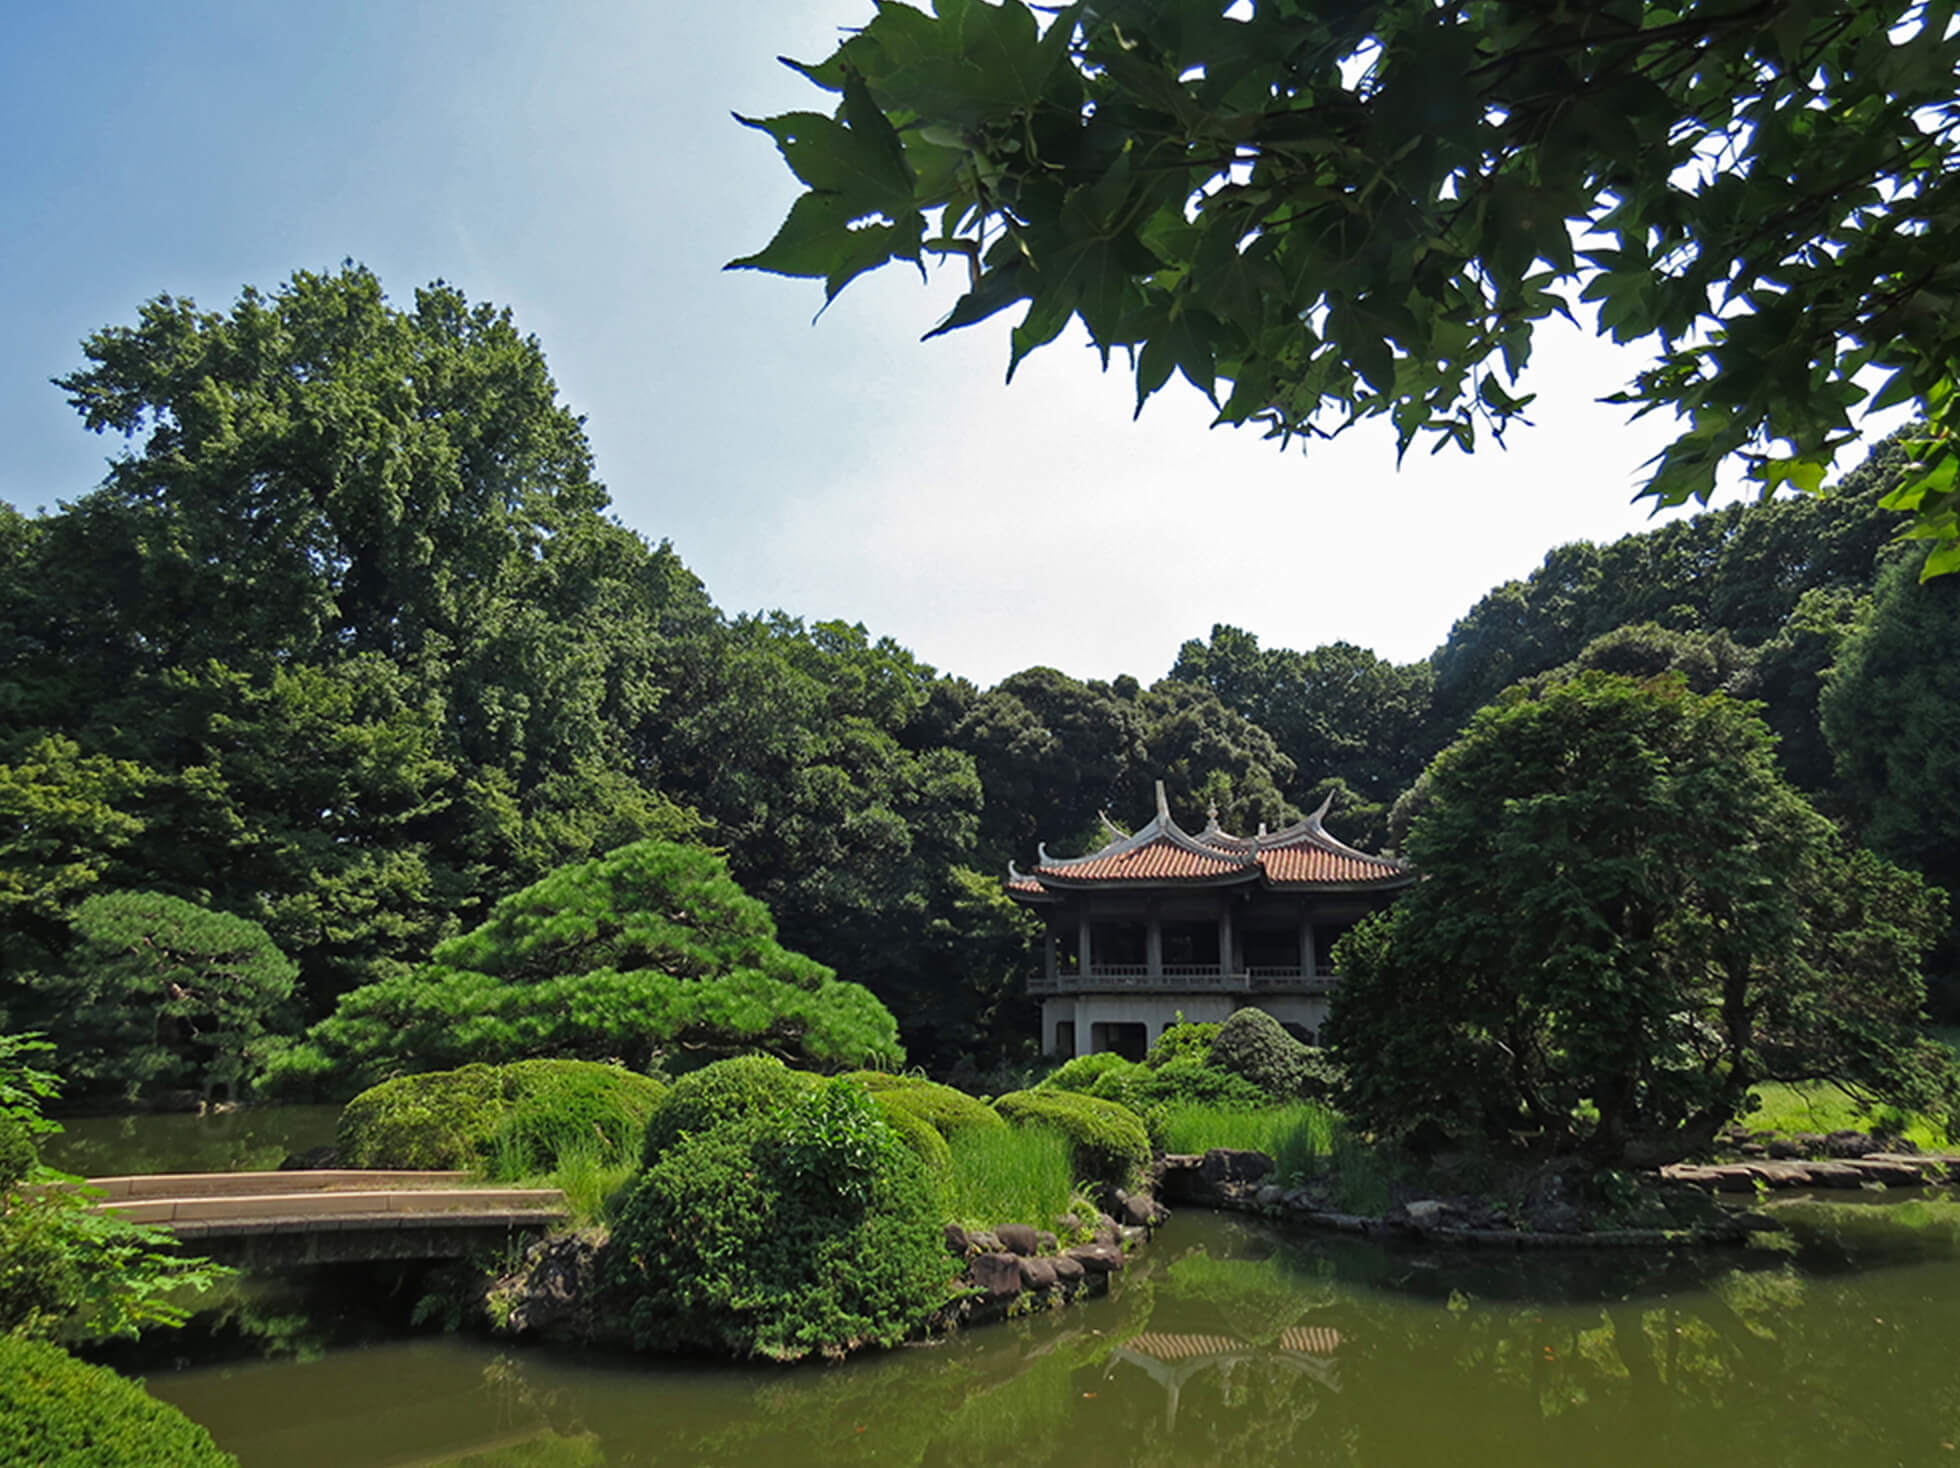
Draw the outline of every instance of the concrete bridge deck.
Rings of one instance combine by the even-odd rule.
[[[104,1195],[95,1206],[133,1221],[159,1225],[204,1249],[220,1243],[241,1248],[257,1262],[302,1263],[365,1259],[454,1257],[496,1243],[514,1232],[542,1231],[567,1220],[568,1210],[561,1191],[476,1185],[465,1173],[328,1170],[216,1174],[171,1174],[92,1178],[87,1183]]]

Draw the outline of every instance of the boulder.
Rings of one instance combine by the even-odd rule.
[[[1197,1171],[1203,1181],[1215,1187],[1225,1184],[1252,1184],[1260,1182],[1274,1170],[1273,1158],[1261,1152],[1244,1149],[1213,1148],[1205,1153]]]
[[[950,1223],[945,1226],[944,1237],[947,1249],[955,1258],[964,1260],[970,1251],[970,1241],[966,1231],[958,1225]]]
[[[996,1227],[993,1231],[1001,1249],[1019,1256],[1031,1256],[1040,1252],[1038,1234],[1032,1226],[1020,1224],[1004,1224]]]
[[[1166,1215],[1166,1211],[1150,1193],[1141,1192],[1122,1196],[1116,1214],[1122,1224],[1138,1227],[1151,1227],[1161,1222]]]
[[[995,1251],[978,1254],[969,1263],[968,1276],[974,1287],[991,1300],[1008,1298],[1019,1294],[1022,1289],[1021,1261],[1016,1255]]]
[[[1044,1255],[1051,1255],[1057,1252],[1059,1248],[1059,1241],[1057,1235],[1052,1232],[1041,1230],[1036,1235],[1038,1253]]]
[[[1262,1208],[1268,1208],[1280,1205],[1285,1195],[1285,1190],[1276,1184],[1269,1183],[1259,1187],[1255,1197],[1256,1204]]]
[[[517,1273],[499,1282],[492,1290],[508,1302],[498,1330],[511,1334],[554,1333],[582,1336],[592,1302],[597,1296],[603,1273],[601,1254],[606,1238],[596,1231],[554,1235],[530,1246]]]
[[[1121,1250],[1109,1244],[1093,1243],[1070,1248],[1062,1257],[1074,1260],[1088,1273],[1102,1275],[1119,1271],[1123,1268],[1124,1260]]]
[[[1067,1287],[1077,1284],[1085,1277],[1086,1270],[1081,1261],[1064,1254],[1042,1261],[1050,1267],[1058,1284]]]
[[[1831,1158],[1844,1159],[1856,1158],[1879,1149],[1873,1137],[1865,1132],[1846,1129],[1832,1132],[1824,1138],[1824,1153]]]
[[[1036,1257],[1022,1257],[1019,1262],[1020,1281],[1024,1289],[1047,1289],[1055,1286],[1058,1279],[1053,1260]]]
[[[1437,1199],[1423,1199],[1408,1202],[1403,1210],[1411,1224],[1420,1229],[1428,1230],[1446,1226],[1451,1209],[1447,1203]]]
[[[967,1232],[968,1253],[992,1253],[1003,1252],[1003,1246],[994,1232],[987,1230],[976,1230]]]

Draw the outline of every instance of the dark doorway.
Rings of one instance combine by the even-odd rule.
[[[1147,1025],[1143,1023],[1096,1022],[1091,1025],[1092,1043],[1096,1052],[1112,1051],[1131,1061],[1143,1061],[1148,1049]]]

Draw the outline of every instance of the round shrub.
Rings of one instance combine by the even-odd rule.
[[[30,1464],[47,1468],[237,1468],[237,1459],[219,1449],[203,1427],[108,1368],[82,1363],[53,1345],[0,1335],[0,1464]]]
[[[678,1079],[655,1104],[644,1131],[642,1157],[650,1165],[685,1135],[705,1133],[720,1123],[781,1112],[822,1083],[815,1076],[791,1070],[775,1057],[757,1055],[732,1058],[712,1064]]]
[[[876,1072],[857,1072],[851,1078],[893,1104],[903,1107],[930,1124],[944,1136],[972,1127],[997,1127],[1005,1125],[998,1114],[983,1102],[953,1087],[915,1077],[897,1076]]]
[[[993,1103],[1002,1116],[1021,1125],[1049,1125],[1064,1133],[1071,1143],[1074,1164],[1079,1175],[1091,1181],[1116,1186],[1128,1186],[1151,1160],[1151,1145],[1144,1122],[1127,1106],[1084,1094],[1034,1089],[1004,1095]]]
[[[349,1167],[430,1170],[466,1169],[478,1166],[503,1114],[502,1082],[498,1067],[480,1064],[454,1069],[399,1077],[367,1089],[346,1105],[337,1124],[336,1141],[342,1164]]]
[[[941,1214],[922,1162],[901,1140],[869,1093],[843,1078],[801,1089],[785,1105],[747,1110],[699,1130],[682,1129],[654,1155],[629,1195],[613,1228],[610,1275],[637,1346],[670,1350],[703,1349],[783,1360],[843,1354],[861,1345],[896,1345],[946,1299],[953,1266],[944,1249]],[[753,1098],[763,1089],[751,1083],[740,1093]]]
[[[1059,1067],[1040,1082],[1037,1089],[1069,1092],[1086,1092],[1107,1072],[1135,1065],[1117,1052],[1105,1051],[1089,1055],[1074,1057]]]
[[[935,1126],[899,1102],[893,1092],[872,1092],[885,1120],[899,1138],[924,1164],[929,1177],[936,1185],[951,1175],[952,1155],[946,1138]]]
[[[586,1153],[608,1167],[631,1158],[642,1141],[647,1121],[666,1088],[660,1081],[610,1065],[586,1061],[530,1060],[501,1067],[509,1106],[489,1144],[490,1156],[499,1174],[514,1177],[550,1170],[561,1157]]]
[[[1251,1007],[1238,1010],[1222,1025],[1211,1048],[1210,1063],[1245,1078],[1275,1100],[1320,1099],[1330,1095],[1339,1077],[1321,1051],[1296,1039],[1267,1012]]]
[[[610,1065],[587,1061],[537,1060],[502,1066],[477,1065],[400,1077],[364,1091],[344,1108],[336,1134],[343,1165],[354,1167],[417,1169],[474,1169],[487,1166],[505,1177],[550,1170],[567,1152],[589,1151],[608,1167],[632,1156],[663,1087],[656,1081]]]

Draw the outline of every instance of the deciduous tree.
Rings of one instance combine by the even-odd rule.
[[[1373,0],[1330,7],[1285,0],[1084,0],[1041,22],[1024,0],[936,0],[932,12],[888,3],[826,59],[797,69],[840,98],[833,112],[795,112],[759,121],[806,187],[772,241],[733,264],[823,280],[829,297],[865,270],[934,253],[964,256],[971,284],[937,333],[1026,304],[1012,335],[1010,367],[1078,319],[1102,353],[1131,352],[1140,403],[1178,372],[1215,402],[1221,423],[1262,423],[1273,436],[1327,435],[1377,415],[1392,421],[1399,443],[1470,446],[1525,414],[1532,397],[1520,383],[1540,323],[1593,302],[1599,333],[1652,354],[1619,401],[1682,419],[1644,491],[1667,505],[1710,495],[1719,463],[1739,454],[1766,492],[1786,483],[1815,492],[1869,394],[1860,377],[1885,374],[1874,404],[1919,402],[1933,427],[1917,444],[1918,469],[1890,502],[1940,543],[1927,569],[1960,566],[1958,266],[1946,244],[1960,225],[1960,107],[1953,96],[1960,37],[1948,3],[1839,4],[1815,0],[1621,0],[1553,8],[1530,0]]]
[[[1923,1105],[1945,1096],[1951,1057],[1915,1036],[1924,996],[1918,962],[1939,928],[1940,901],[1918,877],[1845,845],[1775,771],[1767,729],[1745,707],[1719,694],[1695,695],[1674,676],[1644,683],[1588,672],[1530,697],[1522,689],[1481,714],[1429,770],[1427,803],[1411,829],[1406,850],[1426,880],[1344,940],[1329,1038],[1347,1073],[1344,1103],[1361,1124],[1397,1132],[1424,1122],[1538,1137],[1545,1146],[1607,1164],[1658,1165],[1705,1145],[1762,1080],[1828,1079],[1864,1092]]]

